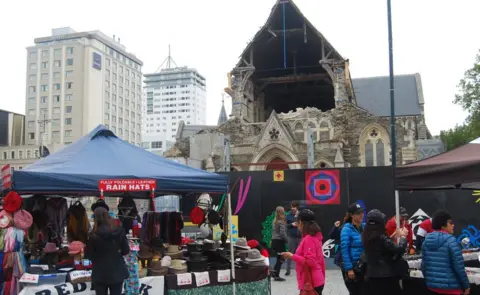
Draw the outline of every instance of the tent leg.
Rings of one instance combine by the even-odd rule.
[[[231,200],[231,195],[232,194],[228,193],[228,200],[227,198],[228,204],[228,223],[230,238],[230,250],[231,266],[232,282],[233,282],[232,286],[233,290],[232,294],[234,295],[236,294],[235,277],[235,267],[234,262],[235,264],[234,258],[233,239],[233,228],[232,221]]]

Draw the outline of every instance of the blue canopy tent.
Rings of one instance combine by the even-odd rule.
[[[227,193],[228,180],[226,176],[195,169],[164,158],[128,143],[117,137],[103,125],[99,125],[87,135],[70,145],[59,151],[28,166],[24,169],[13,171],[12,188],[20,194],[61,194],[82,196],[83,195],[90,196],[99,195],[98,182],[103,179],[156,179],[156,192],[180,194],[193,193]]]

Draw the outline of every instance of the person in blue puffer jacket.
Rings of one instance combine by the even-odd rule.
[[[427,235],[422,247],[422,272],[427,286],[432,294],[470,294],[470,284],[465,270],[464,261],[460,246],[453,235],[454,229],[452,218],[448,212],[442,210],[435,213],[432,219],[432,226],[433,232]]]
[[[361,235],[364,228],[363,220],[364,214],[364,210],[358,203],[354,203],[349,206],[343,227],[341,231],[340,239],[342,264],[342,273],[345,280],[345,284],[350,294],[351,295],[358,295],[363,293],[363,279],[355,276],[354,268],[364,250]]]

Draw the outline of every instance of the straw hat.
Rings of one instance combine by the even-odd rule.
[[[182,260],[172,260],[171,262],[171,266],[169,267],[169,271],[174,274],[182,274],[187,272],[187,268],[186,261]]]
[[[157,261],[153,261],[150,263],[150,267],[149,269],[152,276],[164,276],[168,274],[168,267],[162,266],[162,261],[160,260],[155,260]]]

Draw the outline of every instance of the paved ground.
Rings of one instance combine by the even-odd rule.
[[[342,276],[340,270],[336,269],[327,269],[326,281],[326,285],[322,294],[323,295],[349,295],[345,287]],[[291,275],[287,277],[283,276],[286,270],[282,270],[281,273],[282,277],[286,278],[286,282],[276,282],[272,280],[272,295],[298,295],[299,293],[296,280],[296,275],[294,270]]]

